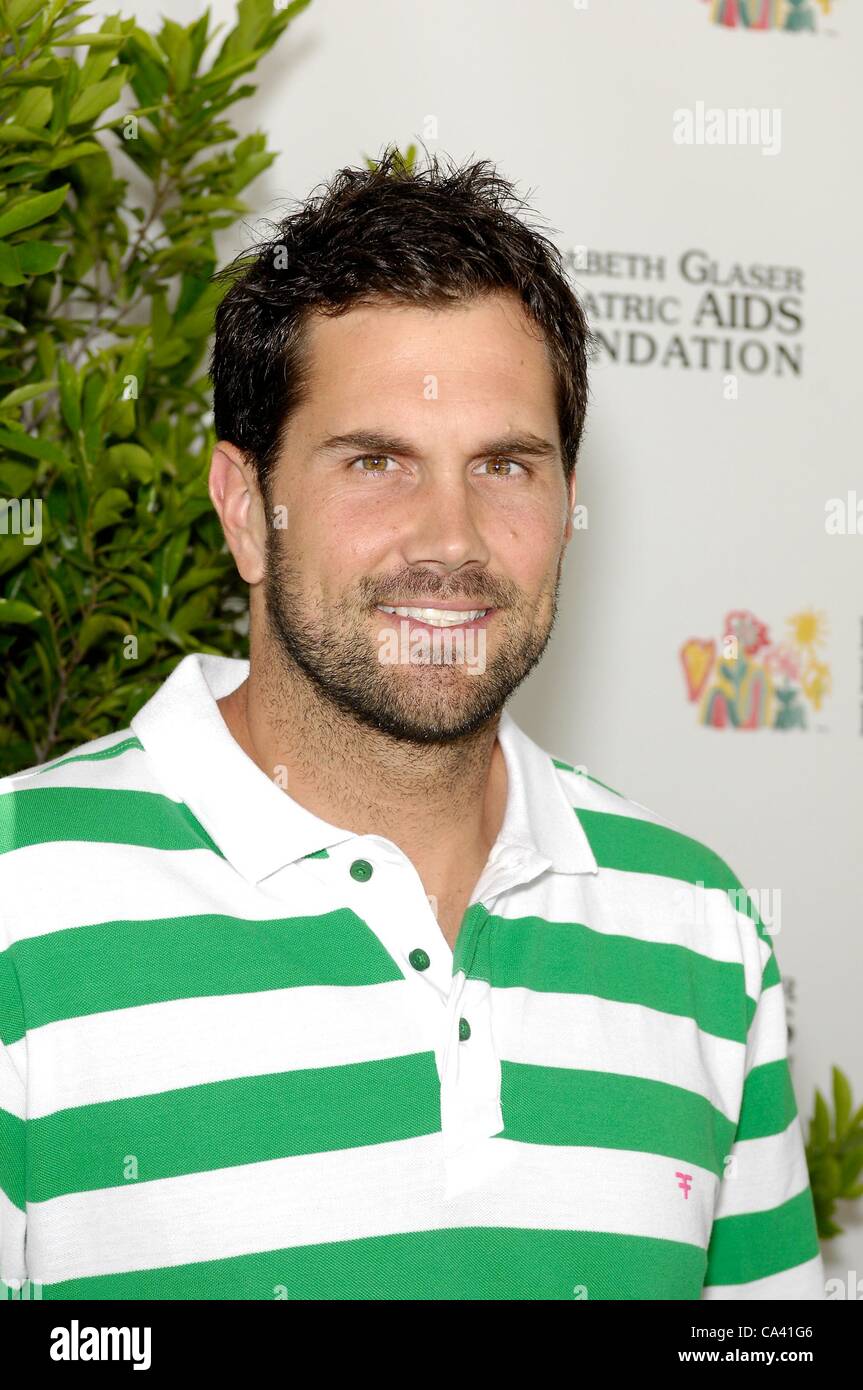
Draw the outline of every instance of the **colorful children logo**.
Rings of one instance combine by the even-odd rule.
[[[713,728],[771,728],[776,729],[807,728],[807,710],[820,711],[824,698],[831,688],[830,669],[816,650],[824,644],[826,624],[823,616],[810,611],[794,614],[787,621],[789,636],[785,641],[771,642],[767,627],[746,609],[729,612],[719,641],[691,638],[679,648],[690,701],[698,703],[698,721]]]
[[[832,0],[709,0],[711,22],[728,27],[738,27],[756,30],[783,30],[787,32],[816,32],[816,21],[818,8],[825,16],[831,13]]]

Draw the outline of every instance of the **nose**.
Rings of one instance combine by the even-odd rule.
[[[481,525],[480,500],[471,490],[470,480],[456,471],[448,473],[442,472],[428,479],[411,501],[411,516],[403,546],[406,561],[411,565],[432,567],[438,566],[447,571],[470,565],[486,566],[490,558],[490,551]]]

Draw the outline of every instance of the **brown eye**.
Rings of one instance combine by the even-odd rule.
[[[382,473],[387,471],[385,465],[390,460],[390,456],[366,455],[353,460],[352,465],[370,462],[375,465],[383,464],[385,467],[376,467],[368,468],[362,467],[357,471],[368,473]]]
[[[495,470],[488,475],[492,476],[505,477],[514,476],[512,471],[515,467],[524,471],[523,466],[508,458],[501,456],[495,456],[485,461],[487,465],[492,465]],[[503,465],[502,469],[498,470],[498,465]]]

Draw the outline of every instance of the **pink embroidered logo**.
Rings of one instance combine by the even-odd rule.
[[[676,1171],[675,1176],[681,1180],[678,1186],[684,1193],[685,1198],[688,1199],[688,1197],[692,1182],[692,1175]]]

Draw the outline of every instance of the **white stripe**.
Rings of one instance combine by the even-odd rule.
[[[811,1259],[791,1268],[757,1280],[737,1284],[706,1286],[701,1293],[702,1300],[779,1300],[783,1301],[804,1300],[825,1300],[825,1275],[821,1253]]]
[[[606,1071],[663,1082],[700,1094],[731,1120],[737,1120],[741,1098],[745,1044],[702,1032],[692,1019],[663,1012],[643,1005],[612,1001],[585,994],[545,993],[515,987],[492,989],[494,1033],[501,1057],[533,1065]]]
[[[442,1049],[448,1001],[411,979],[366,986],[309,986],[159,1002],[86,1015],[33,1028],[17,1046],[28,1050],[30,1070],[30,1116],[36,1118],[64,1109],[236,1078],[358,1063]],[[530,1065],[606,1071],[667,1083],[702,1095],[733,1122],[739,1114],[744,1045],[701,1032],[691,1019],[591,996],[536,992],[516,987],[492,990],[492,1025],[498,1057]]]
[[[564,768],[554,768],[566,792],[570,796],[573,806],[662,825],[668,829],[678,828],[644,805],[600,784],[605,781],[588,768],[586,773],[571,772]]]
[[[11,938],[28,939],[89,924],[124,920],[145,921],[211,914],[263,921],[302,916],[316,916],[346,905],[344,893],[338,898],[339,884],[334,884],[331,904],[318,881],[297,871],[292,877],[289,905],[248,884],[225,861],[206,848],[171,851],[121,844],[60,841],[24,847],[1,856],[0,871],[4,904],[3,919]]]
[[[779,981],[763,990],[750,1026],[749,1053],[747,1060],[747,1073],[755,1067],[780,1060],[787,1055],[788,1037],[783,984]]]
[[[364,1062],[433,1050],[440,1044],[446,1006],[438,995],[403,980],[367,986],[313,986],[167,1001],[110,1011],[52,1023],[29,1031],[27,1040],[31,1072],[30,1114],[33,1119],[67,1108],[157,1093],[224,1080]]]
[[[223,860],[205,848],[174,851],[105,842],[60,841],[28,846],[7,853],[0,868],[6,928],[10,939],[26,939],[87,924],[126,919],[140,921],[211,913],[264,921],[285,916],[314,916],[346,906],[346,887],[340,865],[327,892],[327,860],[314,863],[315,874],[306,873],[301,863],[282,871],[271,898],[265,885],[254,889]],[[580,922],[599,934],[684,947],[710,960],[740,964],[742,947],[746,991],[753,999],[758,997],[763,966],[754,925],[735,911],[722,890],[708,890],[696,901],[690,885],[665,877],[603,868],[602,877],[550,875],[511,890],[495,904],[493,915],[509,919],[535,915],[552,923]]]
[[[5,1045],[0,1041],[0,1109],[22,1120],[26,1114],[26,1090],[22,1075],[26,1075],[26,1071],[19,1071],[18,1067],[25,1068],[27,1063],[26,1038],[21,1038],[14,1044]]]
[[[446,1197],[442,1192],[441,1134],[414,1139],[236,1166],[215,1171],[67,1195],[28,1205],[30,1276],[48,1284],[63,1280],[226,1258],[290,1247],[452,1227],[497,1226],[525,1229],[599,1231],[672,1240],[707,1248],[717,1184],[715,1175],[686,1162],[694,1183],[687,1199],[674,1176],[681,1160],[625,1150],[534,1145],[486,1138],[476,1144],[471,1163],[482,1176],[480,1193],[468,1190]]]
[[[696,890],[695,885],[670,877],[602,867],[600,876],[545,875],[542,879],[508,891],[505,902],[495,905],[494,914],[510,920],[535,914],[551,922],[581,922],[596,932],[640,941],[682,946],[712,960],[740,964],[742,945],[746,992],[754,999],[759,995],[763,965],[756,928],[750,919],[736,910],[723,889]]]
[[[146,768],[146,755],[141,748],[130,748],[119,754],[94,760],[91,755],[103,753],[114,747],[125,743],[134,736],[130,728],[119,734],[114,733],[81,745],[43,764],[34,765],[10,775],[0,781],[0,795],[31,788],[72,786],[90,788],[138,789],[145,785],[147,790],[156,790],[155,784],[149,780]],[[86,761],[63,762],[68,758],[80,759],[82,754],[88,756]]]
[[[734,1161],[728,1164],[720,1187],[715,1218],[760,1212],[772,1209],[799,1195],[810,1183],[799,1119],[796,1115],[784,1131],[778,1134],[736,1142],[730,1155]]]
[[[13,1204],[4,1192],[0,1188],[0,1280],[23,1280],[27,1275],[27,1268],[25,1260],[25,1242],[26,1220],[25,1212]],[[0,1297],[6,1292],[0,1289]]]

